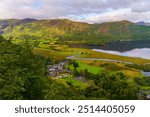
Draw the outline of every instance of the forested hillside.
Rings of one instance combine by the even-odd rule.
[[[80,22],[76,22],[65,19],[42,20],[28,19],[26,19],[20,20],[14,19],[10,20],[0,20],[0,34],[7,38],[13,37],[13,38],[17,40],[27,39],[39,41],[40,39],[49,40],[53,39],[57,40],[58,43],[65,42],[71,43],[90,44],[102,44],[108,42],[116,41],[145,40],[149,40],[150,38],[150,27],[148,26],[138,25],[128,21],[113,22],[109,22],[100,24],[91,24]]]

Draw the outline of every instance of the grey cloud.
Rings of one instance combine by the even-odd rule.
[[[61,16],[62,15],[67,15],[65,16],[74,15],[83,15],[93,13],[103,13],[107,12],[111,10],[117,10],[125,8],[129,8],[133,11],[131,12],[143,12],[148,11],[150,10],[149,3],[150,5],[150,1],[148,0],[44,0],[44,3],[48,5],[46,6],[50,8],[53,6],[55,6],[53,10],[53,11]],[[141,6],[141,3],[145,3],[146,5]],[[56,9],[60,8],[61,10],[60,12]]]
[[[131,7],[133,12],[139,12],[140,13],[150,11],[150,1],[148,0],[144,0],[146,1],[141,1],[133,4]]]
[[[150,0],[2,0],[0,4],[0,18],[24,18],[29,17],[42,19],[51,18],[68,18],[76,20],[90,21],[91,19],[95,22],[99,22],[100,20],[98,19],[109,20],[106,18],[113,19],[123,19],[134,20],[135,22],[135,18],[141,19],[141,17],[150,18],[150,16],[147,16],[148,13],[145,13],[150,11]],[[40,1],[41,2],[41,6],[37,8],[33,4]],[[128,11],[117,13],[120,11],[125,10],[123,9],[128,9]],[[134,17],[131,16],[134,14]]]

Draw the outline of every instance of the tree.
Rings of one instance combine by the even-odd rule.
[[[78,62],[74,61],[73,62],[73,67],[75,68],[79,67]]]
[[[0,47],[0,93],[0,99],[43,99],[44,95],[44,91],[46,87],[46,77],[45,60],[40,58],[37,56],[33,54],[31,46],[27,43],[20,45],[13,44],[10,40],[6,40],[1,37],[0,38],[0,42],[1,40]]]
[[[58,100],[62,99],[60,100],[73,99],[85,99],[84,95],[82,92],[80,95],[80,91],[79,91],[71,86],[69,87],[64,86],[62,83],[58,83],[58,82],[53,81],[49,83],[52,84],[48,86],[50,87],[46,89],[46,94],[44,99],[51,100],[56,99],[54,100]]]
[[[80,76],[80,74],[77,69],[78,68],[74,68],[73,71],[73,76]]]

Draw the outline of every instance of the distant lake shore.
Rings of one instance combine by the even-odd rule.
[[[150,41],[146,40],[147,41],[121,41],[109,43],[102,45],[85,44],[73,44],[69,46],[74,47],[79,47],[83,48],[96,49],[109,50],[123,52],[132,50],[136,48],[140,49],[141,48],[150,48]]]
[[[150,59],[150,48],[135,48],[135,49],[124,52],[115,51],[109,50],[95,49],[91,49],[94,51],[107,53],[112,54],[123,56],[133,57],[146,59]]]
[[[75,44],[69,45],[72,47],[86,48],[91,49],[94,51],[107,53],[112,54],[123,56],[134,57],[139,58],[150,59],[150,41],[146,40],[148,41],[120,41],[116,42],[108,43],[104,45],[100,45],[84,44]]]

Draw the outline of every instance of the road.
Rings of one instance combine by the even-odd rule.
[[[134,63],[120,60],[107,59],[101,58],[81,58],[77,57],[81,54],[81,52],[79,53],[78,54],[66,57],[66,59],[70,59],[81,60],[93,60],[102,61],[115,62],[124,63],[128,64],[132,64]]]

